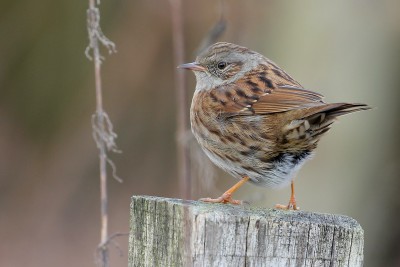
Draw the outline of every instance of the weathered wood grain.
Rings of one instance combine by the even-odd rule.
[[[323,214],[301,211],[286,211],[249,207],[215,204],[147,196],[132,196],[129,247],[129,266],[262,266],[349,266],[353,267],[362,266],[363,262],[363,231],[361,227],[354,219],[341,215]]]

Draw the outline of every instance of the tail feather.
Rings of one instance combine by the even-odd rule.
[[[328,104],[327,107],[328,108],[324,111],[328,117],[336,117],[363,110],[368,110],[372,108],[368,106],[369,105],[358,103],[353,104],[347,103],[337,103],[333,104]]]
[[[301,119],[295,120],[290,123],[285,129],[284,135],[286,140],[292,140],[305,143],[310,144],[316,145],[322,135],[328,131],[335,120],[339,116],[345,115],[353,112],[371,109],[372,108],[365,104],[338,103],[334,103],[332,104],[326,104],[308,109]]]

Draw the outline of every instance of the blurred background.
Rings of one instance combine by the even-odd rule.
[[[0,223],[0,266],[94,266],[95,249],[100,239],[98,153],[92,137],[90,120],[95,108],[93,64],[83,55],[88,42],[86,26],[87,1],[54,1],[2,0],[0,4]],[[399,190],[400,186],[399,126],[400,42],[400,2],[395,0],[373,1],[233,1],[225,1],[222,11],[228,27],[220,39],[246,46],[269,57],[307,88],[322,93],[328,102],[342,101],[367,103],[375,108],[371,111],[362,112],[343,117],[321,141],[315,157],[300,171],[297,182],[297,199],[302,210],[343,214],[354,217],[365,230],[365,266],[400,266]],[[110,232],[128,232],[130,196],[142,194],[179,198],[176,157],[176,106],[174,80],[175,65],[172,56],[171,12],[169,1],[141,0],[137,1],[103,0],[100,7],[102,31],[117,44],[118,53],[111,56],[103,49],[106,60],[102,66],[104,105],[118,134],[117,143],[123,154],[110,155],[125,183],[109,180],[109,196]],[[187,0],[183,5],[186,62],[193,61],[200,43],[219,19],[221,12],[220,2]],[[193,198],[218,196],[235,182],[231,177],[213,168],[188,132],[183,141],[191,147]],[[252,205],[268,207],[288,201],[290,190],[286,188],[276,191],[247,184],[236,194],[237,198],[251,201]],[[118,250],[111,246],[111,266],[127,266],[127,237],[119,237],[117,241],[125,255],[119,256]],[[187,72],[187,92],[191,99],[195,84],[194,75]]]

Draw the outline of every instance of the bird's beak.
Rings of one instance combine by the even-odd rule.
[[[206,68],[200,65],[200,64],[196,62],[191,62],[193,63],[188,63],[179,65],[177,68],[186,69],[194,71],[205,71],[206,69]]]

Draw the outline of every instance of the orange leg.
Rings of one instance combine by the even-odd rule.
[[[199,199],[200,201],[214,203],[221,203],[225,204],[228,203],[238,205],[240,205],[244,202],[240,200],[236,200],[232,199],[232,194],[240,188],[243,184],[249,180],[249,176],[245,176],[238,182],[224,193],[219,197],[215,199],[209,198],[203,198]]]
[[[292,210],[299,210],[299,207],[297,207],[295,196],[294,189],[294,183],[292,179],[291,186],[291,196],[289,202],[290,203],[286,206],[281,204],[276,204],[275,208],[279,209]]]

